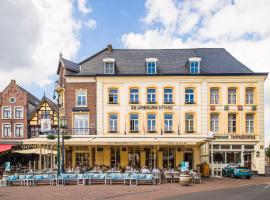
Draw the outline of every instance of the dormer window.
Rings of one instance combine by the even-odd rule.
[[[115,59],[113,58],[105,58],[104,60],[103,58],[104,66],[104,74],[115,74]]]
[[[199,74],[200,72],[200,64],[201,58],[197,57],[192,57],[194,58],[189,58],[190,70],[190,74]]]
[[[147,74],[157,74],[157,59],[155,58],[147,58],[146,60],[146,64]]]

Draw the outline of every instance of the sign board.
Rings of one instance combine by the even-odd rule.
[[[255,135],[246,135],[242,134],[244,135],[240,135],[234,134],[236,135],[231,135],[231,139],[236,139],[243,140],[247,139],[254,140],[255,139]]]
[[[41,132],[50,132],[51,130],[51,119],[49,118],[45,119],[41,119]]]
[[[131,109],[134,110],[172,110],[173,108],[173,106],[171,105],[131,105]]]

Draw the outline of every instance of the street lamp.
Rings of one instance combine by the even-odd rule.
[[[214,176],[213,163],[213,140],[215,139],[215,135],[214,137],[215,133],[211,131],[209,132],[208,133],[208,137],[210,137],[211,145],[211,176],[213,177]]]
[[[60,127],[62,130],[62,154],[61,169],[61,173],[64,173],[65,171],[65,163],[64,165],[65,159],[65,151],[64,140],[64,136],[65,130],[67,127],[67,119],[64,117],[62,117],[60,121]]]
[[[60,105],[59,100],[60,102],[60,94],[63,89],[60,85],[58,81],[57,81],[55,85],[53,99],[57,99],[57,103],[58,115],[57,117],[58,119],[57,137],[57,174],[59,177],[60,173],[60,108],[59,110]]]

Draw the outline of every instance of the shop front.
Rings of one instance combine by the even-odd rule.
[[[189,162],[189,167],[195,169],[201,162],[201,145],[205,143],[205,140],[198,138],[187,139],[178,137],[179,138],[169,138],[161,137],[157,138],[143,137],[132,138],[122,137],[123,138],[115,137],[95,137],[91,138],[73,138],[65,142],[65,162],[66,168],[92,168],[95,166],[100,166],[108,168],[124,168],[128,166],[139,169],[145,166],[148,168],[159,168],[161,169],[178,168],[182,161]],[[38,143],[42,144],[46,138],[34,138],[30,143]]]

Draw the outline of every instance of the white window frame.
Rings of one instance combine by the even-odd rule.
[[[173,102],[173,88],[171,87],[168,87],[164,88],[164,102],[166,104],[172,104]],[[168,88],[169,90],[170,88],[171,92],[165,92]]]
[[[139,114],[135,113],[131,113],[130,115],[130,132],[139,132]],[[131,119],[131,118],[133,115],[137,115],[137,119]]]
[[[118,119],[119,117],[117,113],[110,113],[109,116],[109,131],[110,133],[114,133],[118,132]],[[112,114],[113,115],[116,115],[116,119],[111,119]]]
[[[210,131],[215,132],[213,133],[218,133],[219,131],[219,114],[217,113],[211,113],[210,116]],[[212,118],[212,116],[217,116],[217,118]]]
[[[186,113],[185,116],[185,131],[186,133],[191,132],[195,132],[195,126],[194,122],[195,124],[194,118],[194,114],[192,113]],[[192,117],[191,119],[187,119],[187,115],[191,115]]]
[[[255,129],[254,125],[255,123],[254,114],[252,113],[247,113],[246,116],[246,133],[251,134],[255,133],[254,132],[254,127]],[[252,119],[248,119],[247,117],[248,115],[252,115]]]
[[[118,104],[119,100],[119,92],[118,88],[108,88],[108,104]],[[111,90],[115,90],[118,92],[114,93],[111,93]],[[113,95],[112,100],[114,101],[110,101],[110,96]],[[113,100],[115,100],[114,96],[116,95],[116,102]]]
[[[255,104],[254,103],[254,88],[246,88],[245,93],[246,91],[246,102],[245,103],[249,105]],[[247,91],[249,90],[253,92],[252,93],[248,93]]]
[[[113,58],[105,58],[103,59],[104,67],[104,74],[115,74],[115,59]],[[107,70],[106,66],[107,67],[106,63],[107,64],[112,64],[112,69]]]
[[[156,118],[157,118],[156,114],[148,113],[147,116],[147,132],[156,132],[156,124],[157,126],[156,122]],[[153,115],[154,117],[154,119],[149,119],[149,115]],[[150,122],[150,127],[149,125]]]
[[[14,126],[14,137],[19,138],[23,138],[24,136],[24,124],[22,123],[15,123]],[[16,125],[21,125],[22,126],[21,129],[22,127],[22,132],[20,136],[17,135],[16,130]]]
[[[137,88],[133,87],[135,88],[130,88],[129,91],[130,96],[129,94],[130,102],[130,103],[134,103],[132,104],[137,103],[139,103],[139,91],[140,91],[139,88]],[[133,90],[137,90],[138,92],[132,93],[131,91]],[[137,101],[136,99],[137,97]]]
[[[210,88],[210,104],[215,104],[213,105],[219,104],[219,88]],[[217,93],[212,93],[212,91],[217,91]]]
[[[89,114],[87,113],[75,113],[73,116],[73,130],[75,135],[88,135],[89,133]],[[82,128],[81,126],[82,124]],[[81,121],[83,122],[80,122]]]
[[[235,105],[237,102],[237,88],[228,88],[228,104],[233,105]],[[235,90],[235,93],[230,93],[230,90]]]
[[[87,89],[77,89],[76,92],[76,107],[87,107]],[[79,105],[78,102],[78,98],[79,96],[84,97],[85,97],[85,105]],[[85,95],[79,95],[79,92],[85,92]]]
[[[237,131],[237,114],[233,113],[229,113],[228,116],[228,133],[236,133]],[[230,117],[231,115],[235,115],[235,119],[232,119],[231,121]],[[235,126],[233,125],[234,123],[235,121]],[[235,127],[235,131],[233,130]]]
[[[194,88],[185,88],[185,104],[194,104],[195,102],[195,92]],[[187,91],[189,90],[192,90],[192,92]],[[191,98],[192,97],[194,98]]]
[[[158,59],[156,58],[147,58],[145,59],[146,63],[146,70],[147,74],[157,74],[157,63]],[[155,63],[154,72],[155,73],[148,73],[148,63]]]
[[[15,106],[14,109],[14,119],[23,119],[24,117],[24,111],[23,106]],[[19,109],[17,108],[21,108],[22,114],[22,116],[20,117],[16,117],[16,109]]]
[[[3,106],[2,109],[2,119],[11,119],[12,117],[12,110],[11,106]],[[4,108],[9,108],[10,116],[11,117],[4,117]]]
[[[12,132],[12,128],[11,123],[2,123],[2,137],[5,138],[11,138]],[[6,135],[5,137],[4,132],[4,127],[5,125],[9,125],[10,127],[10,131],[7,137]]]
[[[165,113],[164,116],[164,128],[165,132],[172,132],[173,130],[173,114],[171,113]],[[166,115],[171,115],[171,119],[166,119]]]
[[[200,74],[200,70],[201,72],[200,67],[201,58],[199,57],[192,57],[190,58],[189,59],[189,68],[190,74]],[[192,73],[192,66],[191,66],[193,62],[197,62],[198,64],[198,69],[197,73]]]
[[[147,104],[153,104],[157,103],[157,97],[156,92],[157,94],[157,89],[155,88],[150,87],[148,88],[147,89]],[[155,92],[150,92],[149,94],[148,90],[151,89],[155,90]],[[150,98],[148,100],[148,94]]]

